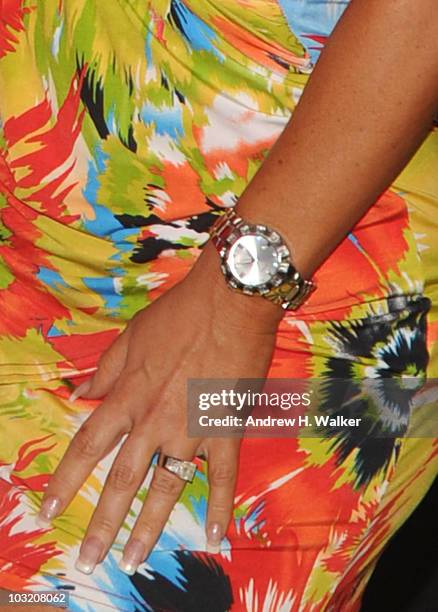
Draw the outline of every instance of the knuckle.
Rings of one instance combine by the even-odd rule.
[[[231,511],[231,504],[226,502],[225,500],[210,500],[209,507],[209,512],[216,515],[229,515]]]
[[[129,369],[124,369],[116,382],[115,388],[120,392],[132,394],[132,389],[139,388],[143,380],[143,375],[140,367],[136,367]]]
[[[177,477],[173,475],[169,474],[164,470],[162,471],[155,471],[154,477],[151,482],[150,487],[151,491],[153,491],[162,495],[174,497],[174,496],[178,495],[181,489],[181,484]]]
[[[209,479],[210,485],[217,486],[233,485],[236,473],[233,467],[229,465],[221,464],[210,466],[209,475]]]
[[[92,430],[88,423],[84,423],[74,437],[72,441],[72,447],[75,452],[79,457],[90,458],[95,458],[98,453],[98,449],[95,435]]]
[[[121,463],[114,466],[110,472],[108,479],[108,484],[111,489],[115,492],[124,492],[130,490],[132,486],[135,481],[135,473],[131,466],[125,463]]]
[[[114,346],[111,346],[112,350],[108,350],[103,354],[99,360],[97,374],[108,376],[112,376],[117,377],[120,373],[120,371],[123,365],[123,361],[121,360],[119,355],[117,354]]]
[[[137,522],[135,531],[143,536],[154,536],[156,532],[156,527],[150,522],[144,518],[140,517]],[[135,533],[134,533],[133,537],[135,538]]]
[[[57,490],[61,490],[65,489],[65,485],[66,485],[64,477],[61,476],[58,472],[59,471],[55,471],[50,477],[48,482],[48,486],[46,492],[47,495],[50,490],[50,493]]]
[[[93,527],[97,533],[111,534],[115,531],[115,526],[113,522],[108,518],[104,516],[96,516],[93,520]]]

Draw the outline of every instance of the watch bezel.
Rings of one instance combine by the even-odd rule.
[[[262,224],[253,224],[249,223],[237,215],[233,208],[229,208],[224,214],[220,215],[213,225],[210,231],[211,239],[218,252],[220,259],[220,264],[227,286],[233,290],[250,295],[260,295],[280,306],[286,311],[298,309],[306,301],[308,296],[317,288],[313,280],[307,280],[302,277],[293,264],[289,250],[278,231]],[[236,277],[228,263],[231,248],[239,238],[249,233],[258,236],[269,237],[269,241],[281,254],[281,268],[276,271],[268,282],[258,285],[246,285]]]
[[[219,251],[221,259],[221,268],[227,282],[231,288],[249,295],[263,295],[268,293],[273,289],[281,285],[290,275],[291,267],[289,250],[278,233],[264,225],[258,224],[251,224],[243,222],[231,230]],[[274,247],[279,257],[279,266],[277,270],[270,280],[260,285],[248,285],[241,282],[233,273],[229,266],[228,261],[230,252],[233,245],[241,238],[249,235],[260,236],[264,237],[271,246]]]

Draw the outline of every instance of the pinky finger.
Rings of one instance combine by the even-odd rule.
[[[234,497],[237,475],[240,440],[230,439],[215,439],[208,450],[208,467],[209,493],[207,517],[207,552],[214,553],[219,553],[222,539],[225,534],[232,515]]]

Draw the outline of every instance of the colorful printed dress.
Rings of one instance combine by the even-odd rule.
[[[71,610],[247,611],[252,612],[359,610],[361,595],[382,547],[422,498],[438,470],[438,441],[432,438],[378,438],[374,426],[362,437],[337,438],[329,433],[318,438],[244,439],[233,521],[218,555],[205,552],[204,526],[207,490],[206,467],[201,461],[195,483],[187,486],[153,553],[132,578],[116,567],[148,486],[144,484],[106,560],[88,577],[73,569],[79,546],[114,455],[104,459],[65,513],[47,530],[34,523],[42,491],[69,441],[97,402],[68,399],[71,389],[93,371],[99,357],[137,310],[146,307],[186,275],[208,238],[208,229],[223,208],[233,206],[290,118],[326,39],[347,3],[336,0],[101,0],[4,0],[0,5],[0,587],[13,590],[69,590]],[[299,311],[285,316],[278,333],[270,377],[438,377],[438,172],[438,131],[433,129],[415,157],[316,274],[319,288]],[[421,410],[411,412],[412,423],[422,418]]]

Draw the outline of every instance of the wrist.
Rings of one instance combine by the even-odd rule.
[[[190,274],[193,283],[199,286],[199,290],[204,294],[207,288],[214,311],[220,316],[229,320],[231,324],[247,328],[271,331],[275,331],[284,314],[284,310],[278,305],[271,302],[260,296],[249,296],[233,290],[228,285],[222,272],[220,264],[220,256],[210,240],[205,247]]]

